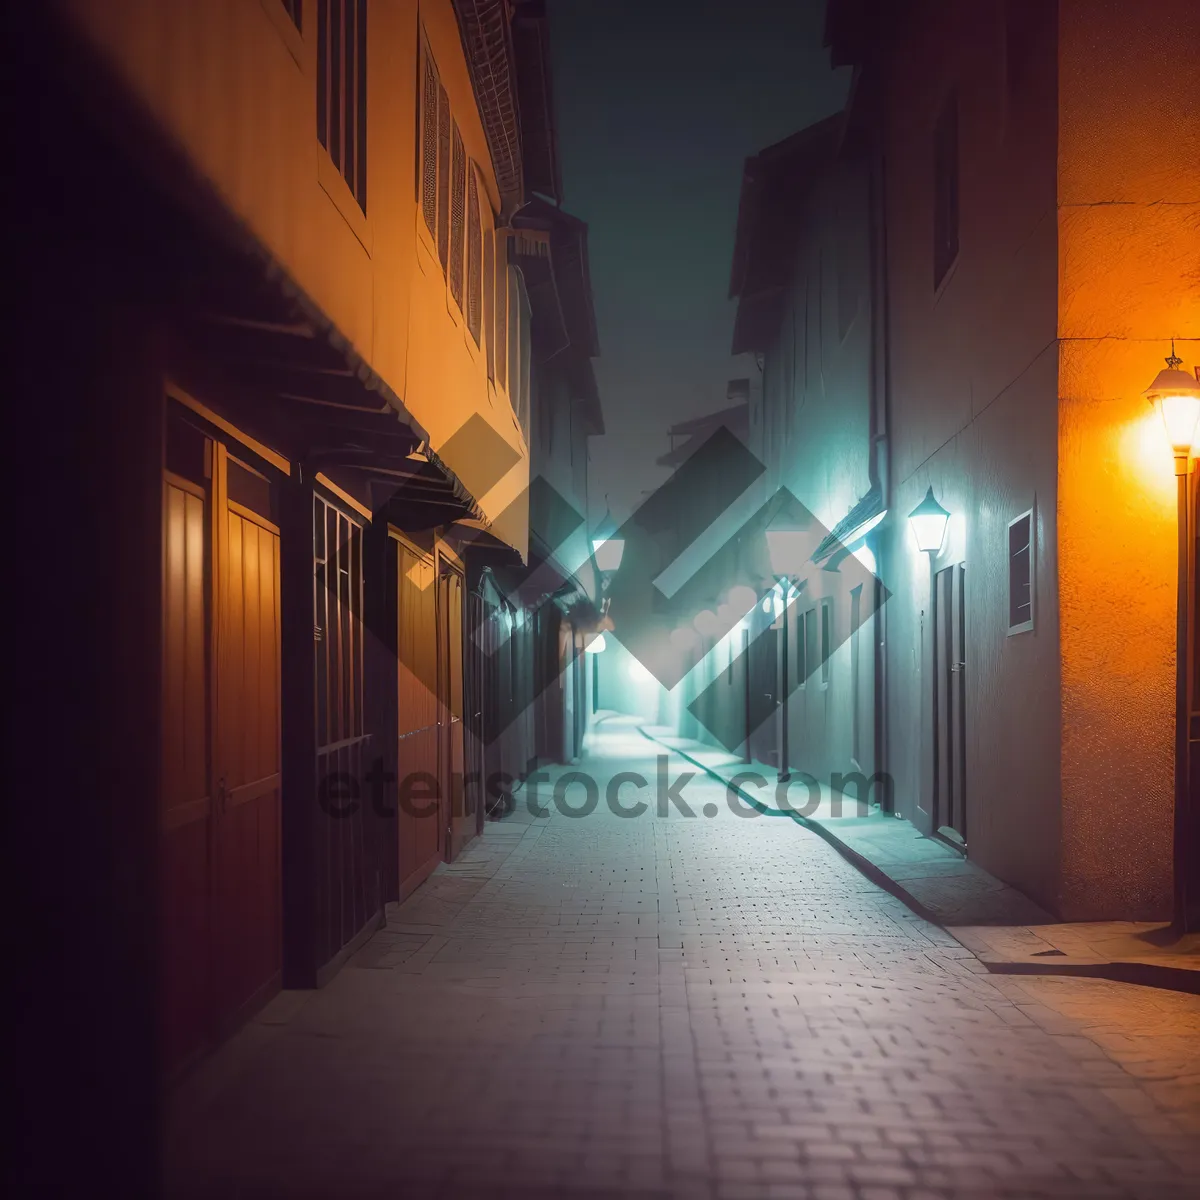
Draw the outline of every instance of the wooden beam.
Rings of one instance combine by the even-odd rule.
[[[373,519],[374,515],[370,509],[341,488],[325,475],[319,472],[315,476],[315,481],[360,515],[369,521]]]
[[[211,424],[231,436],[284,474],[290,476],[291,472],[291,464],[285,457],[250,436],[194,398],[172,381],[168,380],[165,387],[166,394],[198,414]]]

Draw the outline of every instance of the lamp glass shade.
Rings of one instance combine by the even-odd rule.
[[[598,634],[585,644],[584,649],[586,653],[597,654],[604,652],[606,648],[606,641],[603,634]]]
[[[1166,368],[1160,371],[1144,394],[1159,413],[1172,449],[1176,456],[1187,456],[1195,443],[1200,414],[1200,380],[1179,369],[1180,360],[1172,355]]]
[[[625,542],[623,538],[618,536],[599,538],[594,541],[593,550],[597,566],[601,572],[613,572],[618,570],[623,556]]]
[[[772,573],[778,577],[796,575],[802,571],[808,558],[807,549],[808,536],[804,530],[783,528],[767,528],[766,538]]]
[[[950,513],[938,503],[930,486],[924,499],[909,515],[909,523],[920,551],[934,553],[941,550],[944,540]]]

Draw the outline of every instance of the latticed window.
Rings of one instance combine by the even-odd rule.
[[[464,251],[466,184],[466,159],[464,145],[456,122],[452,122],[452,164],[450,210],[450,253],[449,278],[451,293],[461,311],[464,306]]]
[[[495,251],[495,285],[494,289],[495,319],[494,339],[495,347],[495,377],[500,387],[508,389],[507,369],[508,357],[508,274],[507,257],[508,243],[507,238],[502,231],[497,231]]]
[[[318,754],[326,753],[351,739],[363,737],[365,731],[362,608],[363,591],[362,526],[320,496],[314,496],[314,639],[316,678],[316,706]]]
[[[437,207],[438,211],[437,241],[439,257],[443,270],[447,269],[449,260],[450,238],[450,204],[451,119],[448,95],[444,86],[439,84],[438,93]]]
[[[421,164],[420,199],[424,220],[431,236],[437,239],[438,229],[438,146],[439,97],[440,85],[436,68],[428,51],[423,48],[422,53],[420,113],[421,117],[420,138]]]
[[[364,213],[366,208],[367,96],[366,82],[367,58],[366,0],[317,0],[317,129],[320,143],[328,152]]]
[[[467,240],[467,302],[466,311],[468,328],[477,345],[480,343],[482,319],[481,288],[482,260],[482,230],[477,175],[473,165],[468,171]]]
[[[483,318],[487,368],[489,381],[495,382],[495,298],[494,294],[495,282],[494,242],[495,238],[494,229],[489,228],[483,234]]]

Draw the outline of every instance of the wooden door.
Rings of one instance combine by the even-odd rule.
[[[211,1011],[211,935],[209,877],[212,822],[210,622],[211,618],[211,582],[210,488],[212,444],[196,430],[169,430],[168,471],[164,480],[163,697],[162,803],[158,861],[161,922],[161,1032],[164,1060],[169,1069],[179,1066],[207,1041]],[[186,454],[169,442],[189,442]]]
[[[966,667],[965,632],[965,565],[958,564],[939,571],[935,577],[934,600],[933,674],[934,684],[934,827],[943,836],[965,846],[967,837],[966,808],[966,788],[965,673]]]
[[[449,797],[450,819],[447,860],[455,858],[476,833],[475,792],[464,787],[464,730],[462,717],[464,703],[463,636],[463,574],[442,559],[439,575],[439,615],[440,789],[442,795]]]
[[[397,845],[400,899],[411,893],[444,858],[446,820],[439,785],[437,610],[436,572],[433,558],[393,534],[397,563],[397,744],[398,782]]]
[[[216,703],[214,749],[215,801],[212,873],[214,956],[214,995],[218,1027],[236,1024],[241,1014],[279,987],[281,964],[280,791],[281,787],[279,529],[272,519],[270,487],[261,476],[217,446],[218,478],[225,477],[226,504],[220,520],[216,522],[215,695]]]
[[[170,1071],[231,1029],[279,987],[281,960],[280,800],[280,663],[279,530],[272,518],[272,485],[262,473],[230,455],[227,447],[181,416],[172,404],[168,424],[167,470],[164,480],[163,682],[164,734],[159,866],[162,904],[162,1019],[165,1063]]]

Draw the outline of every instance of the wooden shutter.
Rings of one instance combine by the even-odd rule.
[[[464,308],[464,246],[466,167],[465,151],[461,136],[456,122],[452,122],[452,165],[450,207],[450,253],[449,278],[451,293],[460,310]]]
[[[344,0],[340,3],[320,0],[317,7],[317,129],[319,140],[338,168],[362,210],[366,213],[367,62],[366,0]]]
[[[438,158],[439,82],[435,66],[427,50],[422,49],[421,89],[420,164],[420,199],[424,220],[431,235],[436,239],[438,232]]]
[[[508,309],[508,277],[507,254],[508,239],[502,231],[497,231],[496,240],[494,301],[495,305],[495,369],[496,379],[501,387],[507,389],[508,331],[507,313]]]
[[[485,231],[483,238],[483,321],[488,379],[495,382],[495,308],[494,283],[495,273],[494,250],[495,235],[494,226]]]
[[[476,344],[480,344],[482,319],[481,301],[482,247],[482,234],[477,176],[473,164],[468,171],[467,249],[467,300],[466,313],[469,330]]]
[[[451,133],[451,120],[448,96],[445,87],[439,84],[438,94],[437,208],[438,212],[437,238],[439,257],[444,271],[448,266],[450,241],[449,232],[450,159]]]

